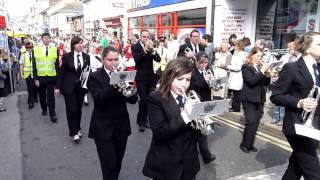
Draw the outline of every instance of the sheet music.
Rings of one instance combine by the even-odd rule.
[[[273,62],[268,65],[268,69],[273,69],[282,64],[283,62],[284,61],[279,61],[281,60]]]
[[[220,85],[227,82],[228,78],[227,76],[225,77],[219,78],[211,80],[209,84],[210,87],[214,87],[218,85]]]
[[[232,99],[222,99],[224,100],[219,100],[202,102],[191,105],[193,106],[188,106],[186,103],[185,109],[190,118],[193,119],[199,118],[200,116],[204,116],[208,115],[213,116],[221,115],[223,114],[225,109],[227,109],[231,100]]]
[[[114,84],[118,84],[120,82],[133,82],[135,79],[136,74],[136,70],[132,71],[128,71],[116,72],[111,72],[110,84],[112,85]]]
[[[296,134],[304,136],[320,141],[320,130],[318,129],[313,128],[303,125],[299,124],[295,124],[295,128]]]

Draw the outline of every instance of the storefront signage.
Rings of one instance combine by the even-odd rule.
[[[129,0],[128,3],[128,12],[136,11],[139,10],[148,9],[156,7],[178,3],[184,2],[187,1],[192,1],[190,0]]]
[[[0,16],[0,29],[2,29],[6,28],[6,21],[5,16]]]
[[[259,39],[272,40],[274,24],[275,20],[276,6],[276,1],[259,1],[259,4],[258,9],[262,9],[261,10],[257,12],[256,39]]]
[[[252,40],[254,36],[252,31],[253,21],[252,17],[253,11],[251,7],[252,0],[228,0],[222,1],[217,1],[215,12],[215,16],[220,18],[215,18],[215,22],[214,37],[216,37],[213,42],[216,44],[220,44],[222,40],[227,40],[231,34],[236,34],[240,38],[244,37],[244,36],[248,37]]]
[[[110,27],[121,26],[121,23],[120,18],[114,18],[116,19],[111,19],[105,20],[105,23],[106,27]]]
[[[66,19],[67,17],[67,22],[68,24],[72,24],[73,22],[73,17],[67,16]]]

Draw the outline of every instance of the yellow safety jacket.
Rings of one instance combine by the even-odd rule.
[[[29,77],[31,74],[31,76],[33,75],[32,70],[33,70],[32,67],[32,62],[29,57],[29,53],[25,52],[20,54],[22,55],[21,56],[23,64],[23,76],[25,79]]]
[[[57,74],[56,72],[55,65],[57,58],[57,48],[55,47],[49,47],[48,50],[48,56],[45,55],[43,46],[36,46],[34,49],[34,56],[36,64],[37,71],[37,75],[40,76],[56,76]]]

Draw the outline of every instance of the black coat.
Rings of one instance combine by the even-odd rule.
[[[185,56],[185,52],[184,52],[187,47],[189,47],[193,52],[193,48],[191,44],[192,43],[188,43],[186,44],[182,44],[179,48],[178,55],[176,56],[181,57],[181,56],[183,57]],[[201,52],[205,52],[205,46],[204,46],[200,44],[198,45],[199,47],[199,51]]]
[[[143,170],[144,175],[155,179],[166,180],[180,180],[183,173],[183,179],[189,179],[197,174],[200,168],[198,153],[196,142],[197,131],[193,130],[190,126],[186,125],[180,114],[180,109],[177,104],[172,95],[171,94],[169,100],[164,99],[156,90],[155,92],[151,93],[148,102],[148,117],[153,135],[149,151],[148,151]]]
[[[63,55],[62,62],[61,66],[58,71],[56,86],[57,89],[60,89],[63,94],[71,94],[73,93],[75,88],[79,86],[80,80],[80,75],[82,74],[77,73],[77,71],[74,65],[74,55],[73,51]],[[86,66],[90,66],[90,57],[87,53],[82,53],[83,63],[83,65],[81,69],[81,73]]]
[[[114,138],[119,139],[129,136],[131,133],[129,114],[128,113],[126,103],[132,104],[136,103],[138,99],[137,94],[130,97],[126,97],[113,86],[109,84],[110,80],[109,76],[103,67],[98,69],[89,76],[88,84],[88,88],[93,98],[94,102],[94,108],[92,114],[91,121],[89,129],[89,137],[99,141],[105,141],[110,140]]]
[[[211,90],[208,84],[205,80],[203,75],[201,75],[198,69],[197,69],[195,65],[192,71],[191,81],[189,89],[192,90],[193,90],[200,96],[200,100],[203,102],[204,101],[211,101]]]
[[[270,78],[265,76],[259,71],[259,72],[252,66],[248,64],[244,64],[241,69],[243,78],[243,87],[241,91],[241,100],[244,101],[249,102],[264,103],[266,100],[266,91],[265,86],[268,86],[270,83]]]
[[[299,60],[293,63],[289,63],[285,64],[280,73],[278,80],[274,83],[274,87],[272,89],[271,101],[275,104],[281,106],[285,106],[285,113],[282,132],[287,135],[295,134],[294,124],[297,123],[302,124],[302,119],[301,115],[303,110],[302,108],[297,108],[298,101],[307,97],[314,84],[312,77],[302,57]]]
[[[132,47],[131,47],[134,60],[136,64],[135,65],[137,72],[135,79],[138,81],[145,81],[154,80],[153,62],[153,61],[160,62],[161,58],[159,54],[157,52],[154,54],[147,52],[149,53],[145,53],[142,46],[140,42],[135,43],[137,44],[132,45]]]

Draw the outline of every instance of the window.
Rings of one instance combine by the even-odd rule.
[[[177,12],[178,20],[178,24],[179,26],[192,25],[205,25],[206,23],[206,9],[204,8],[202,9],[196,9],[192,10],[182,11]]]
[[[156,15],[150,15],[146,16],[143,16],[142,19],[143,24],[143,28],[155,28],[156,26]]]
[[[132,28],[140,28],[140,17],[132,17],[134,18],[130,18],[129,21],[129,27]]]

